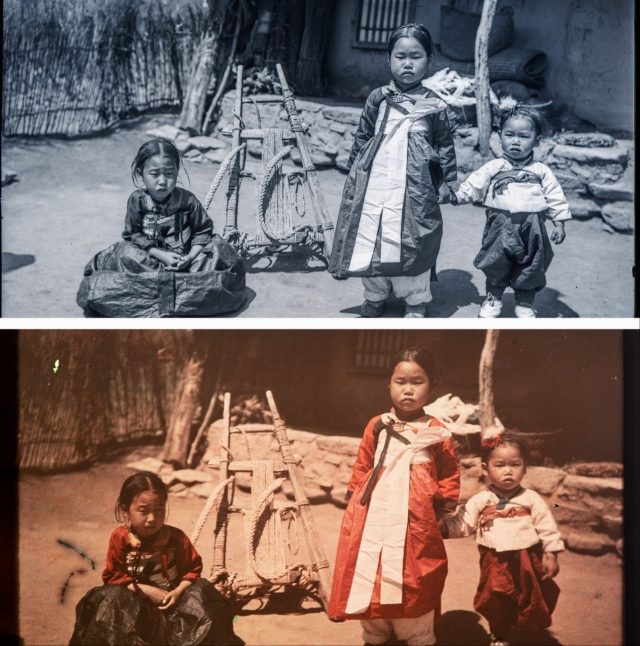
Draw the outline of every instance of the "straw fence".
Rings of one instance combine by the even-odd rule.
[[[203,15],[197,5],[166,6],[159,0],[132,2],[128,0],[5,0],[3,10],[3,135],[78,135],[102,130],[122,120],[153,108],[180,105],[194,55],[202,39]]]
[[[19,346],[19,416],[18,461],[21,468],[56,470],[89,463],[104,458],[124,444],[136,441],[162,441],[174,407],[177,389],[186,360],[192,352],[191,333],[183,330],[173,331],[92,331],[21,331]]]

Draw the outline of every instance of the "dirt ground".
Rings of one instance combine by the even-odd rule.
[[[48,476],[22,475],[19,485],[20,505],[20,631],[26,645],[67,644],[73,629],[75,604],[90,588],[101,584],[100,573],[103,568],[109,535],[115,526],[113,508],[121,483],[131,472],[125,466],[128,461],[149,455],[158,456],[158,447],[144,447],[112,461],[86,470]],[[622,643],[623,571],[620,560],[612,554],[595,557],[566,552],[560,556],[561,570],[556,580],[562,590],[553,625],[542,642],[546,644],[614,645]],[[248,644],[317,645],[362,643],[359,622],[331,623],[316,601],[288,599],[279,595],[266,605],[255,600],[237,612],[236,631]],[[472,602],[479,574],[477,552],[473,538],[446,541],[449,560],[449,574],[443,596],[442,620],[437,626],[438,645],[489,645],[488,628],[484,619],[474,612]],[[343,511],[330,504],[312,506],[314,519],[329,561],[333,566],[339,529]],[[203,498],[179,498],[171,496],[169,506],[169,522],[190,534],[204,505]],[[228,541],[228,568],[243,573],[244,538],[238,526],[231,524]],[[88,565],[77,553],[60,545],[59,538],[78,547],[95,561],[97,570],[72,576],[62,604],[60,600],[62,588],[70,572]],[[210,570],[212,559],[212,534],[210,520],[196,546],[203,557],[205,576]],[[250,495],[238,492],[233,506],[246,506]],[[304,539],[299,525],[300,552],[295,560],[305,560]]]
[[[6,317],[83,317],[74,299],[86,263],[97,252],[120,239],[128,195],[133,191],[129,168],[139,146],[148,138],[144,130],[175,120],[175,115],[154,115],[126,125],[107,136],[73,140],[51,139],[2,141],[2,165],[17,172],[19,181],[2,189],[2,314]],[[548,285],[537,297],[535,306],[540,317],[633,317],[633,235],[604,233],[601,219],[568,222],[566,242],[555,248],[556,255],[548,273]],[[247,262],[247,305],[232,316],[255,317],[358,317],[362,296],[361,280],[334,281],[325,270],[323,263],[302,253],[253,258]],[[476,317],[485,292],[483,274],[473,267],[473,259],[479,247],[484,221],[483,209],[471,205],[456,207],[444,206],[444,237],[438,262],[439,282],[433,286],[434,299],[429,310],[429,317]],[[183,177],[183,184],[203,201],[219,165],[186,162],[189,178]],[[336,169],[317,172],[332,219],[336,219],[345,176]],[[255,197],[248,179],[242,189],[239,221],[240,229],[252,235],[255,230]],[[226,178],[210,210],[217,232],[223,231]],[[402,304],[392,299],[384,316],[402,316]],[[513,293],[506,294],[502,317],[513,317]],[[260,162],[248,156],[247,170],[261,174]],[[305,221],[314,221],[308,194]]]

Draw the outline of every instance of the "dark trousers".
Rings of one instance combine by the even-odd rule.
[[[514,290],[516,303],[531,305],[534,301],[536,293],[536,289],[527,289],[515,288]],[[506,287],[507,286],[499,286],[491,284],[487,279],[486,284],[486,292],[492,294],[496,300],[501,300]]]

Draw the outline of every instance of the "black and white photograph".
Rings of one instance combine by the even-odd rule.
[[[630,318],[634,316],[634,4],[629,0],[154,0],[7,0],[3,5],[2,234],[2,317],[19,318],[251,317],[256,318]]]

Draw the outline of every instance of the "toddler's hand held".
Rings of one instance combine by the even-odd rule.
[[[544,580],[554,578],[558,573],[560,568],[558,562],[556,554],[551,552],[549,553],[545,553],[543,557],[543,568],[545,573],[541,580]]]
[[[446,183],[447,182],[443,182],[438,190],[438,203],[441,204],[449,203],[451,200],[451,191]]]
[[[551,234],[550,239],[555,244],[561,244],[564,240],[566,236],[565,230],[563,222],[554,222],[554,229]]]

